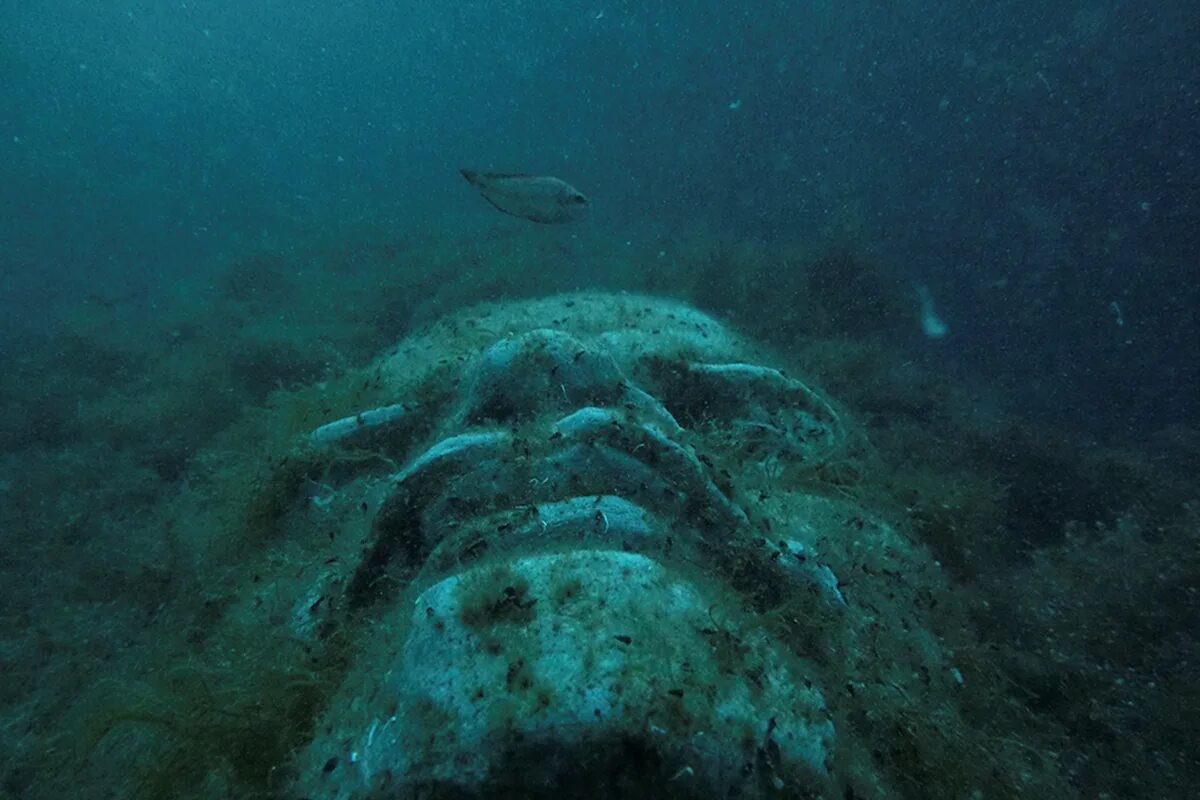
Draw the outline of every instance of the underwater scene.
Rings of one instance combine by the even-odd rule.
[[[1200,797],[1200,6],[1182,1],[749,0],[745,2],[241,0],[25,0],[0,15],[0,800],[716,800],[1143,799]]]

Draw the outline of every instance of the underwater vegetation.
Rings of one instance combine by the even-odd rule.
[[[1091,441],[1042,424],[1016,401],[912,351],[922,340],[911,286],[879,264],[861,233],[833,233],[815,242],[781,243],[700,235],[628,246],[502,232],[471,238],[365,231],[355,238],[308,242],[233,258],[216,281],[179,284],[155,309],[84,303],[60,329],[7,356],[0,398],[0,528],[4,533],[0,709],[0,797],[284,798],[295,758],[320,733],[314,727],[364,666],[353,661],[382,623],[361,610],[297,637],[289,601],[332,559],[354,559],[371,531],[365,516],[349,536],[300,511],[332,502],[328,485],[361,469],[396,470],[387,442],[368,441],[331,459],[306,438],[317,426],[393,402],[371,360],[450,313],[484,300],[538,296],[585,287],[671,294],[723,320],[820,388],[847,429],[840,447],[819,462],[790,467],[786,454],[746,445],[776,486],[878,509],[906,547],[932,555],[944,572],[897,576],[897,609],[910,601],[955,659],[961,682],[946,705],[919,675],[843,687],[843,724],[874,746],[843,756],[889,776],[878,796],[918,797],[1183,797],[1200,777],[1192,748],[1200,703],[1195,631],[1200,630],[1200,507],[1194,484],[1200,433],[1177,427],[1149,434],[1143,444]],[[722,659],[735,660],[754,624],[799,636],[789,618],[816,606],[785,603],[752,553],[734,551],[721,563],[726,577],[753,599],[712,622]],[[487,572],[467,593],[463,625],[530,616],[521,581]],[[875,554],[859,568],[881,572],[909,562]],[[703,430],[701,403],[671,408]],[[553,595],[565,604],[579,591],[565,580]],[[433,390],[417,404],[439,408],[449,397]],[[849,647],[833,638],[813,648]]]

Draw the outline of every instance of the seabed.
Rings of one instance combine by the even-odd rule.
[[[728,241],[707,235],[631,246],[501,228],[482,236],[368,234],[231,259],[218,280],[176,285],[154,304],[93,298],[9,360],[0,394],[0,528],[4,533],[0,706],[0,797],[27,798],[1002,798],[1183,796],[1197,769],[1187,745],[1200,711],[1192,652],[1200,571],[1195,485],[1200,436],[1180,429],[1142,447],[1081,442],[1022,413],[1020,399],[948,370],[925,343],[910,287],[854,246]]]

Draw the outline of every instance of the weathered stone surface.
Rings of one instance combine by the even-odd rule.
[[[932,563],[858,505],[812,492],[819,464],[835,457],[847,438],[839,413],[817,390],[756,359],[762,355],[712,319],[678,304],[636,296],[578,295],[475,308],[408,339],[378,365],[410,430],[429,433],[385,444],[386,461],[371,460],[330,488],[345,514],[340,523],[363,544],[358,559],[332,559],[316,585],[322,598],[343,592],[345,597],[314,605],[312,591],[297,598],[296,632],[312,640],[348,608],[356,631],[343,687],[315,725],[312,743],[296,760],[295,798],[542,798],[841,798],[851,786],[886,796],[886,778],[868,767],[869,742],[843,720],[863,712],[858,686],[903,684],[913,675],[950,672],[934,636],[909,621],[895,635],[906,642],[880,658],[880,609],[916,595],[897,580]],[[342,421],[313,434],[335,456],[352,424]],[[781,481],[779,464],[807,472],[803,481]],[[850,589],[838,578],[857,569]]]

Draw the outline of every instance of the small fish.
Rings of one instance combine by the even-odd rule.
[[[583,218],[589,212],[590,204],[588,198],[570,185],[555,177],[523,174],[483,173],[462,169],[461,174],[489,203],[502,212],[535,222],[546,224],[559,224],[572,222]]]

